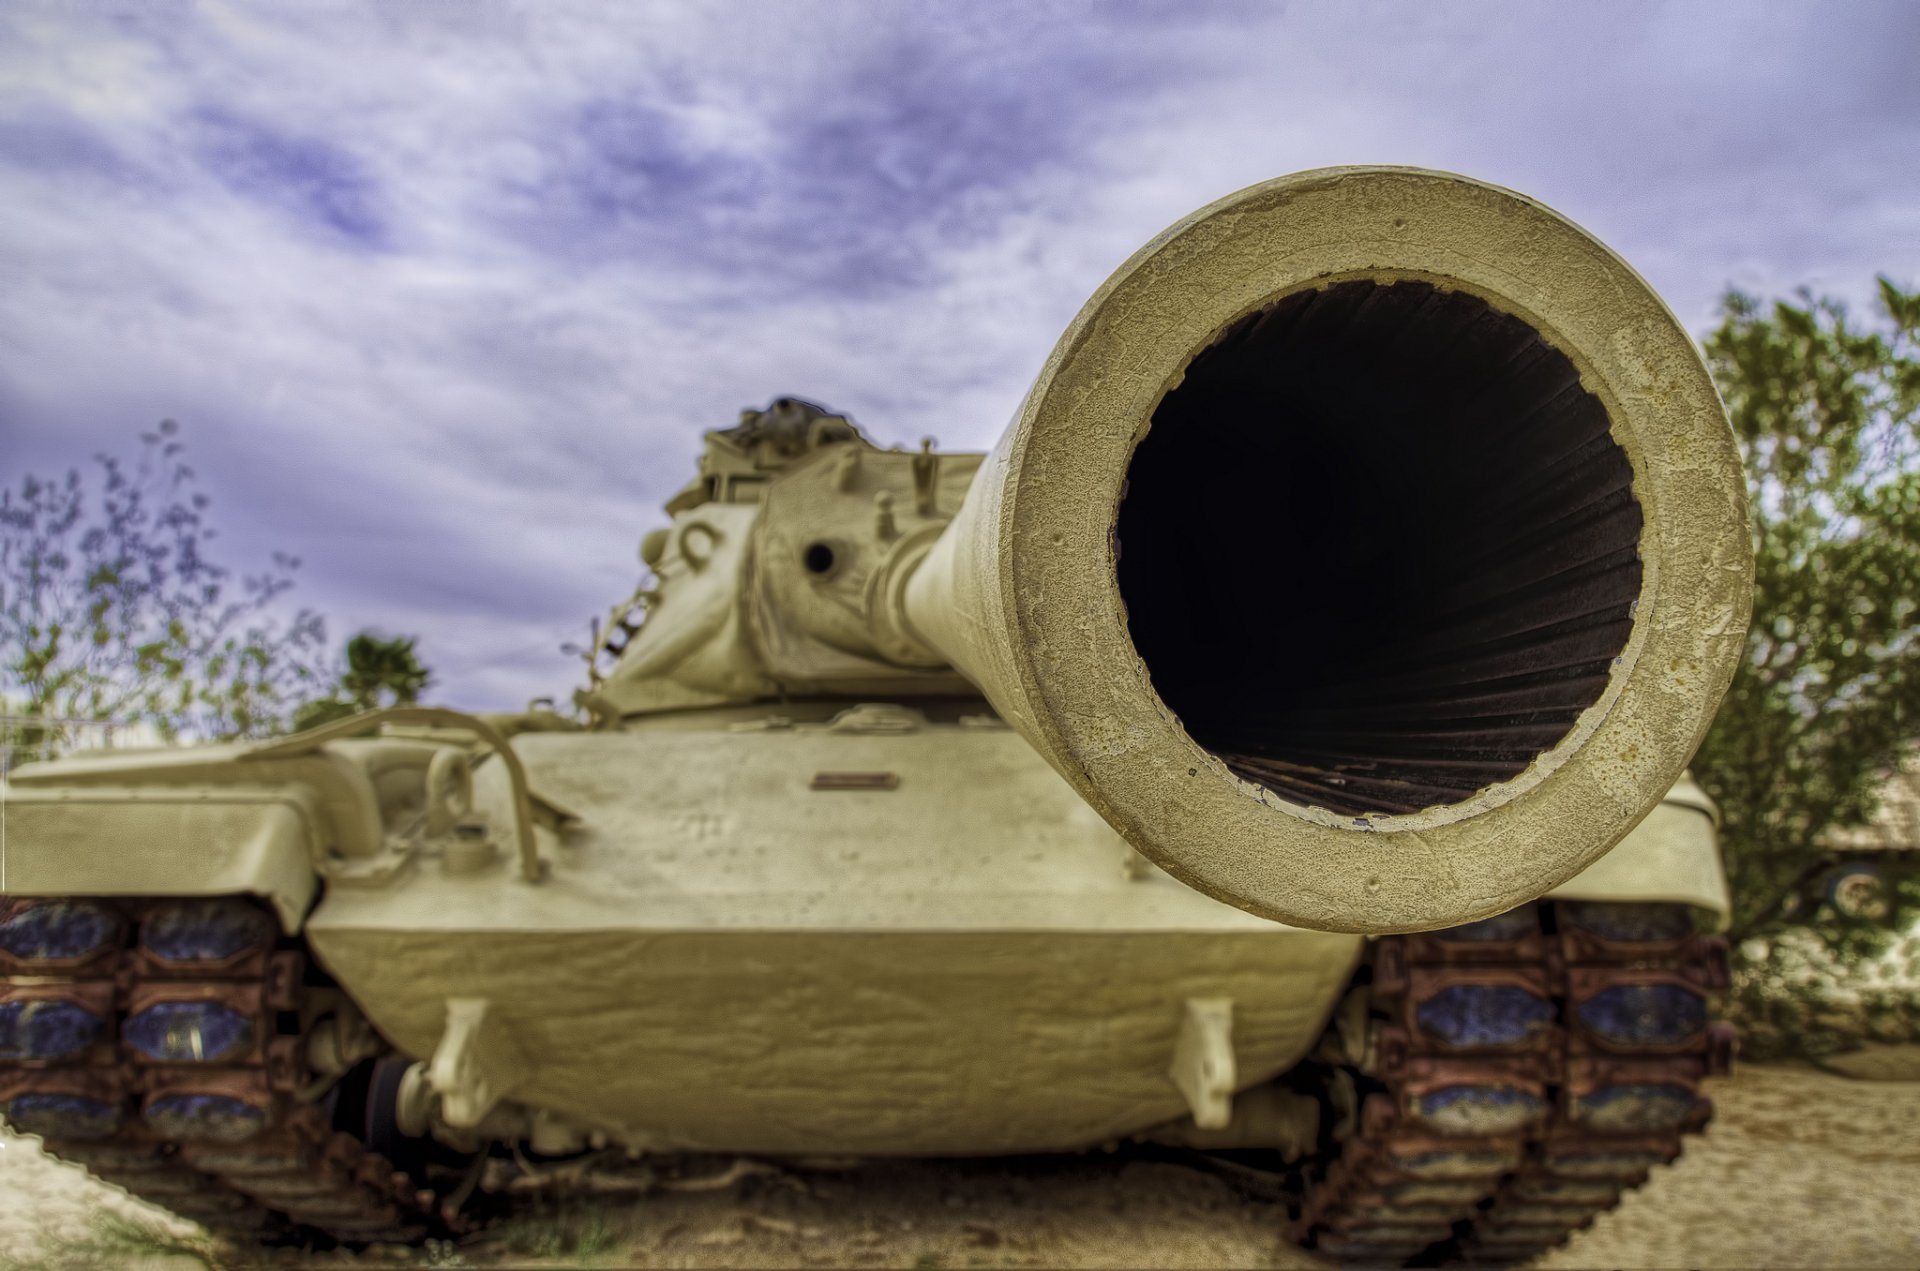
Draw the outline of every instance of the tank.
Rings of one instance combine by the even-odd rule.
[[[879,448],[849,418],[789,397],[706,435],[697,473],[641,542],[647,584],[612,610],[571,713],[390,709],[273,741],[89,752],[17,769],[5,793],[0,922],[0,1114],[55,1153],[174,1211],[246,1237],[409,1242],[468,1229],[526,1161],[721,1152],[784,1157],[1067,1153],[1129,1144],[1266,1173],[1301,1244],[1352,1261],[1521,1259],[1562,1240],[1675,1155],[1710,1113],[1700,1082],[1727,1063],[1731,1038],[1708,1011],[1726,964],[1714,927],[1728,909],[1710,802],[1682,774],[1740,657],[1752,579],[1744,484],[1725,416],[1692,343],[1648,285],[1603,245],[1536,201],[1468,178],[1416,169],[1343,167],[1274,179],[1199,210],[1145,245],[1087,301],[991,454]]]

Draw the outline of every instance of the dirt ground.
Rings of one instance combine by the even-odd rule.
[[[465,1243],[422,1250],[377,1249],[358,1256],[277,1251],[263,1261],[276,1269],[391,1265],[675,1267],[1322,1267],[1327,1264],[1280,1241],[1281,1212],[1211,1176],[1179,1166],[1092,1156],[1047,1162],[896,1163],[837,1170],[822,1162],[801,1170],[727,1161],[681,1178],[624,1177],[628,1193],[581,1197],[516,1217]],[[1745,1067],[1735,1077],[1710,1083],[1720,1115],[1703,1140],[1587,1232],[1536,1265],[1543,1267],[1913,1267],[1920,1263],[1920,1082],[1867,1082],[1805,1069]],[[170,1268],[259,1265],[261,1258],[228,1256],[197,1243],[194,1230],[43,1156],[34,1141],[0,1137],[0,1266],[45,1267],[137,1263]]]

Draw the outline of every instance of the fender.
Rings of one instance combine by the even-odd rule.
[[[1614,848],[1568,882],[1552,890],[1551,896],[1572,899],[1619,902],[1678,902],[1713,912],[1717,929],[1724,930],[1731,917],[1730,895],[1716,832],[1721,820],[1717,807],[1688,773],[1683,776],[1651,813]]]
[[[444,709],[412,707],[370,712],[283,739],[159,750],[90,753],[22,766],[0,790],[0,896],[191,896],[247,893],[268,899],[287,934],[298,932],[324,877],[341,882],[377,880],[403,867],[424,824],[433,758],[460,745],[444,740],[355,737],[387,724],[422,725],[474,735],[502,757],[513,790],[511,816],[523,874],[537,879],[540,864],[533,847],[531,800],[522,769],[503,735],[482,719]]]

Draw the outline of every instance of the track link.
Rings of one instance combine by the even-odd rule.
[[[1678,1156],[1685,1135],[1703,1129],[1713,1112],[1699,1081],[1728,1070],[1733,1030],[1708,1018],[1708,994],[1727,985],[1726,943],[1695,932],[1691,911],[1682,905],[1543,901],[1465,927],[1379,940],[1372,955],[1372,1023],[1357,1128],[1320,1167],[1290,1233],[1295,1240],[1339,1260],[1361,1264],[1490,1265],[1525,1261],[1563,1242],[1646,1180],[1648,1169]]]
[[[1371,1052],[1357,1077],[1365,1093],[1355,1131],[1317,1166],[1291,1234],[1296,1241],[1347,1263],[1486,1264],[1521,1262],[1564,1242],[1674,1156],[1712,1114],[1698,1083],[1728,1067],[1732,1030],[1708,1021],[1707,994],[1726,985],[1725,943],[1696,933],[1685,906],[1539,902],[1464,928],[1379,940],[1372,956]],[[0,900],[0,1114],[54,1153],[151,1202],[242,1240],[300,1239],[303,1229],[341,1243],[408,1242],[465,1229],[422,1174],[405,1172],[338,1125],[366,1124],[316,1097],[305,1059],[308,1034],[329,1008],[328,991],[310,984],[302,951],[281,939],[272,913],[253,898]]]
[[[273,913],[252,897],[0,899],[0,1112],[14,1129],[39,1136],[50,1153],[221,1234],[249,1240],[296,1239],[315,1231],[336,1242],[413,1241],[449,1230],[432,1191],[334,1124],[334,1112],[313,1085],[306,1061],[308,1032],[329,1008],[330,991],[310,984],[304,953],[281,936]]]

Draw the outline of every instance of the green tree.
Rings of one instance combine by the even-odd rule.
[[[1881,301],[1889,321],[1879,329],[1858,326],[1840,302],[1802,293],[1799,304],[1777,303],[1770,310],[1737,291],[1725,297],[1723,320],[1705,345],[1746,462],[1755,530],[1755,610],[1745,659],[1696,762],[1701,781],[1723,806],[1737,937],[1760,935],[1777,926],[1813,845],[1833,829],[1862,823],[1872,814],[1877,783],[1920,730],[1920,363],[1920,296],[1881,279]]]
[[[293,715],[294,727],[301,731],[358,713],[390,706],[413,705],[432,680],[431,672],[418,661],[413,637],[382,638],[370,632],[362,632],[349,639],[345,655],[346,664],[332,693],[304,704]]]
[[[1863,325],[1840,302],[1801,291],[1796,301],[1764,306],[1752,296],[1731,291],[1705,348],[1746,462],[1756,551],[1755,609],[1746,655],[1695,763],[1696,774],[1722,808],[1724,846],[1734,904],[1732,936],[1749,944],[1750,1011],[1764,998],[1786,1033],[1811,1024],[1780,1003],[1782,984],[1804,981],[1808,939],[1838,966],[1885,949],[1891,927],[1793,906],[1824,838],[1872,817],[1879,784],[1920,732],[1920,297],[1880,279],[1880,319]],[[1901,886],[1895,899],[1911,900],[1911,886]]]
[[[96,455],[97,481],[88,481],[77,468],[58,480],[29,474],[16,489],[0,490],[0,698],[9,709],[35,718],[102,720],[153,727],[164,739],[262,736],[283,730],[292,709],[322,680],[323,622],[308,609],[283,618],[278,601],[291,585],[298,560],[276,553],[268,572],[238,576],[205,554],[216,532],[204,522],[208,496],[196,491],[177,425],[169,419],[141,436],[141,450],[131,466],[108,454]],[[13,733],[29,750],[58,745],[60,729],[28,724]]]

